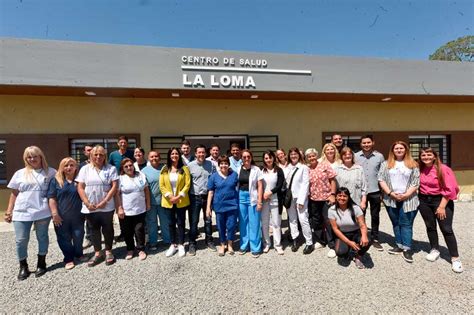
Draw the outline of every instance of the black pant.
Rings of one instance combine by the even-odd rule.
[[[207,195],[196,195],[190,194],[190,205],[188,215],[190,227],[189,236],[189,240],[190,244],[196,244],[196,240],[198,233],[198,226],[200,215],[201,209],[203,213],[206,238],[206,243],[213,242],[212,231],[212,217],[206,217]]]
[[[359,244],[360,248],[361,249],[354,253],[360,256],[364,255],[368,250],[370,248],[371,244],[370,238],[369,237],[369,242],[367,246],[361,246],[360,245],[361,237],[361,232],[360,230],[361,229],[349,232],[342,232],[348,239],[355,242]],[[340,239],[336,238],[335,244],[335,248],[336,254],[339,257],[347,257],[351,251],[354,252],[354,250],[348,245]]]
[[[439,250],[439,246],[437,228],[437,221],[438,223],[448,248],[449,252],[452,257],[458,257],[457,242],[452,228],[454,209],[454,204],[452,200],[449,201],[446,206],[446,217],[443,221],[438,219],[435,213],[441,201],[442,197],[441,195],[432,196],[428,195],[419,194],[420,204],[418,208],[425,223],[431,248],[434,249]]]
[[[367,204],[370,205],[371,223],[371,238],[376,241],[378,241],[379,231],[380,218],[381,200],[381,196],[380,192],[372,192],[374,193],[369,193],[367,196]],[[366,210],[364,210],[364,215],[365,217]]]
[[[136,247],[136,249],[140,251],[144,250],[145,246],[145,222],[146,212],[138,215],[132,216],[126,216],[123,220],[123,228],[122,232],[124,236],[126,244],[127,251],[133,251]],[[136,241],[137,246],[135,247],[134,236]]]
[[[187,208],[178,208],[174,204],[172,209],[166,208],[166,210],[171,212],[170,214],[169,229],[172,244],[184,245],[185,229],[185,224],[186,212]],[[177,224],[177,229],[176,227]]]
[[[109,211],[107,212],[98,212],[86,214],[86,218],[91,228],[91,240],[95,251],[99,251],[102,249],[101,242],[101,233],[104,237],[105,249],[110,251],[112,248],[114,234],[113,219],[114,211]]]
[[[327,246],[331,249],[335,249],[335,236],[330,223],[328,216],[329,205],[327,204],[323,209],[322,213],[324,218],[324,226],[326,241]]]
[[[329,204],[325,201],[315,201],[310,199],[308,204],[309,218],[309,223],[313,232],[315,242],[317,242],[323,245],[328,244],[328,239],[326,231],[326,227],[324,213],[328,213]],[[332,239],[332,248],[334,247]]]

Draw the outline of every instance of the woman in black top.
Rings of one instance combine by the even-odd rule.
[[[262,232],[264,245],[263,248],[263,252],[266,253],[270,250],[271,245],[269,229],[270,224],[273,230],[273,235],[274,247],[278,254],[282,255],[284,253],[281,244],[281,215],[279,212],[278,194],[281,190],[284,183],[285,177],[283,171],[276,163],[276,157],[273,151],[269,150],[263,153],[263,159],[264,163],[262,168],[263,176],[263,204],[261,216]]]

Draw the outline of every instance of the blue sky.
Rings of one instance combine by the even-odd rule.
[[[286,0],[242,0],[238,1],[214,0],[178,0],[172,1],[138,0],[0,0],[0,37],[12,37],[160,46],[274,52],[304,54],[375,57],[395,59],[419,59],[424,60],[440,46],[449,41],[465,35],[474,34],[474,0],[379,0]]]

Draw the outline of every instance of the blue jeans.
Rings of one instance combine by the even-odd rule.
[[[391,221],[393,226],[395,241],[398,247],[404,250],[410,250],[412,246],[413,226],[414,221],[417,214],[418,210],[413,211],[405,213],[403,209],[403,202],[397,202],[395,207],[386,207]]]
[[[83,249],[82,244],[84,236],[84,215],[67,218],[69,217],[63,218],[62,225],[54,227],[57,237],[57,241],[60,248],[64,256],[64,263],[73,262],[75,257],[78,258],[83,256]]]
[[[198,226],[200,215],[201,209],[202,209],[205,227],[206,243],[213,242],[212,231],[212,217],[205,216],[207,204],[207,195],[196,195],[190,194],[190,205],[188,215],[190,224],[189,239],[190,244],[196,244],[196,240],[198,233]]]
[[[38,243],[38,255],[46,255],[48,251],[49,243],[49,239],[48,230],[51,217],[35,221],[13,221],[15,231],[17,256],[20,261],[25,259],[29,256],[27,252],[31,229],[31,228],[34,223],[35,227],[36,236]]]
[[[149,239],[148,237],[149,244],[156,245],[158,241],[158,223],[157,216],[159,217],[160,223],[161,233],[164,243],[169,244],[171,243],[170,237],[169,224],[170,219],[169,218],[169,212],[160,205],[151,205],[151,209],[146,212],[146,222],[148,233]]]
[[[260,253],[262,244],[261,235],[261,212],[256,210],[256,205],[252,206],[250,202],[250,195],[248,191],[239,190],[239,217],[240,239],[240,248],[242,251],[247,250],[250,243],[250,251],[253,253]]]
[[[232,210],[230,211],[220,212],[216,212],[216,220],[217,228],[219,232],[219,240],[222,245],[228,241],[233,241],[235,237],[235,233],[237,225],[238,210]]]

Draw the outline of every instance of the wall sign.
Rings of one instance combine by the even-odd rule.
[[[312,75],[311,70],[299,70],[285,69],[269,68],[269,62],[265,59],[238,58],[230,57],[192,56],[181,56],[181,68],[184,73],[182,75],[182,82],[183,86],[193,88],[224,88],[247,89],[256,89],[256,81],[252,74],[259,73],[267,74],[296,75]],[[210,72],[213,74],[207,75],[203,74]],[[221,72],[223,74],[215,74]]]

